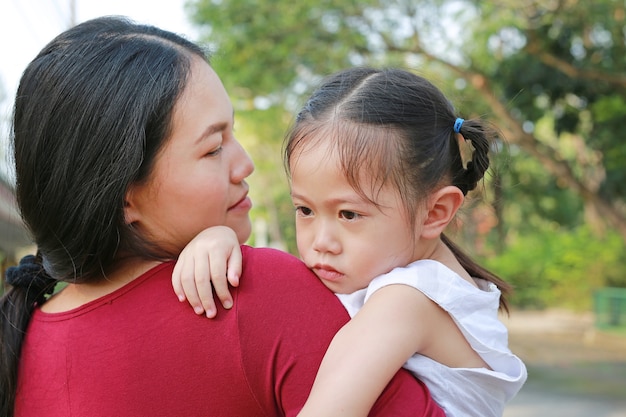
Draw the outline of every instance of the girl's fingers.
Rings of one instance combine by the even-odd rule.
[[[193,259],[195,259],[193,275],[195,279],[192,283],[196,291],[199,301],[200,308],[196,309],[194,305],[196,313],[200,314],[204,311],[207,317],[212,318],[216,316],[217,310],[215,305],[212,287],[212,277],[210,271],[210,261],[208,257],[204,256],[198,256]]]
[[[172,275],[172,286],[176,295],[181,302],[185,301],[185,296],[181,280],[181,270],[183,267],[184,258],[179,258],[175,265]]]
[[[207,276],[201,277],[195,276],[195,265],[198,260],[194,260],[194,262],[186,263],[181,271],[181,282],[186,298],[193,308],[196,314],[201,314],[206,311],[209,316],[211,312],[211,303],[206,303],[208,308],[204,306],[199,293],[199,288],[203,288],[203,291],[206,291],[207,286],[210,292],[210,281]],[[207,297],[212,300],[212,296]],[[213,316],[214,314],[214,304],[213,306]]]
[[[237,287],[239,284],[239,278],[242,272],[242,255],[241,248],[238,246],[233,249],[233,250],[228,260],[228,266],[227,273],[228,281],[232,286]]]
[[[228,309],[232,307],[233,303],[231,295],[228,286],[228,282],[226,274],[226,256],[217,256],[211,258],[210,269],[211,280],[216,295],[220,301],[224,308]]]

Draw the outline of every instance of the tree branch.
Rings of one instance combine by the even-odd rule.
[[[620,74],[614,74],[596,70],[587,70],[578,68],[570,63],[547,52],[541,50],[539,43],[528,36],[529,42],[525,49],[530,54],[537,57],[540,61],[573,79],[585,79],[604,82],[621,87],[626,87],[626,75]]]
[[[485,75],[475,71],[459,67],[443,59],[428,52],[417,42],[419,38],[415,36],[410,50],[398,47],[387,38],[384,38],[389,51],[399,53],[414,53],[419,54],[427,60],[444,66],[454,73],[468,81],[483,97],[501,122],[499,127],[509,142],[515,143],[540,162],[552,175],[565,181],[568,187],[576,192],[587,202],[593,205],[598,211],[622,236],[626,242],[626,217],[620,212],[616,206],[593,191],[582,181],[575,176],[570,165],[556,154],[554,149],[538,141],[536,137],[524,131],[520,122],[512,115],[504,104],[499,100]]]

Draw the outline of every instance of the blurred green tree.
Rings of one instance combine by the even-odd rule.
[[[450,231],[489,266],[516,285],[515,305],[538,307],[554,305],[588,309],[593,289],[603,285],[626,286],[626,257],[626,142],[622,130],[626,104],[625,3],[621,0],[498,0],[490,2],[475,0],[306,0],[295,2],[279,0],[190,0],[187,11],[216,52],[212,61],[236,103],[238,132],[257,163],[257,172],[251,180],[256,213],[266,219],[270,241],[295,253],[292,211],[280,154],[282,138],[304,96],[326,74],[354,65],[397,66],[411,69],[432,80],[449,96],[464,117],[484,117],[494,122],[503,135],[491,171],[483,189],[467,201],[458,220],[459,227]]]
[[[624,3],[616,0],[601,0],[590,4],[578,0],[528,1],[499,0],[494,2],[445,0],[346,0],[342,1],[196,0],[188,3],[188,12],[217,50],[213,63],[233,96],[245,101],[247,111],[266,111],[277,106],[291,115],[277,119],[290,120],[302,95],[325,74],[352,65],[399,65],[415,69],[434,79],[463,109],[463,114],[486,115],[500,128],[509,146],[506,171],[492,182],[496,188],[494,213],[498,217],[500,246],[507,232],[506,206],[527,202],[514,210],[523,219],[534,216],[571,227],[583,221],[617,230],[626,242],[626,218],[624,206],[626,168],[621,162],[626,154],[626,145],[615,132],[619,132],[620,115],[625,111]],[[276,151],[281,135],[276,128],[262,143]]]

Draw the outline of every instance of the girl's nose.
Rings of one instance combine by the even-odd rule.
[[[323,224],[315,231],[315,237],[313,243],[313,249],[318,252],[325,253],[338,254],[341,249],[341,244],[334,231],[331,225]]]

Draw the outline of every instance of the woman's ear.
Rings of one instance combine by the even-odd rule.
[[[421,237],[428,239],[438,238],[444,231],[448,224],[451,222],[464,200],[464,196],[462,192],[458,187],[452,186],[447,186],[438,190],[430,197],[427,209],[427,214],[422,225]]]
[[[140,214],[134,201],[134,196],[133,187],[131,186],[127,191],[125,196],[124,203],[124,220],[127,225],[137,222],[140,218]]]

